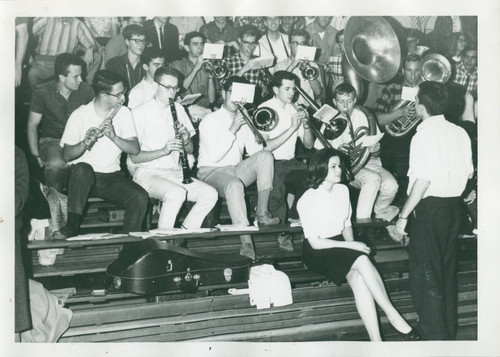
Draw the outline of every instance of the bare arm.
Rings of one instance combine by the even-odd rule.
[[[26,51],[29,37],[27,23],[23,23],[16,26],[16,44],[15,67],[15,86],[17,87],[20,85],[22,77],[22,65]]]
[[[85,151],[87,150],[87,145],[86,147],[85,143],[83,139],[82,141],[76,144],[72,145],[65,144],[63,148],[63,157],[66,162],[69,162],[82,156]]]
[[[400,213],[400,217],[396,223],[399,233],[403,234],[407,234],[405,231],[406,226],[408,217],[423,197],[431,182],[428,180],[417,178],[411,189],[409,196],[404,205]]]
[[[342,248],[356,250],[368,254],[370,253],[370,248],[365,244],[361,242],[353,241],[338,241],[329,239],[325,239],[316,237],[307,237],[308,240],[312,248],[318,249]],[[352,227],[351,232],[352,234]]]

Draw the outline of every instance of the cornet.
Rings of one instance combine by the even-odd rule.
[[[299,68],[304,79],[312,81],[313,80],[317,79],[319,75],[319,71],[317,67],[312,67],[309,62],[311,61],[302,61],[299,66]]]
[[[211,76],[217,79],[219,79],[223,78],[227,75],[228,71],[227,67],[224,64],[221,59],[218,59],[214,60],[207,60],[202,64],[202,68],[208,72]]]

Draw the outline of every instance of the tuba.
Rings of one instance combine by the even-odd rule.
[[[446,83],[449,79],[452,71],[450,62],[443,56],[439,54],[433,53],[427,55],[421,60],[420,67],[420,73],[423,81],[434,81],[442,83]],[[422,119],[414,115],[410,119],[403,116],[393,121],[385,126],[385,131],[390,135],[394,137],[400,137],[405,135],[413,129]],[[413,104],[413,102],[411,101],[402,100],[395,104],[391,111],[393,112],[399,109]]]
[[[399,68],[401,57],[401,52],[399,42],[395,32],[387,21],[381,17],[354,17],[349,18],[344,30],[344,41],[345,51],[342,63],[342,71],[346,82],[351,84],[357,91],[357,103],[362,103],[365,93],[366,81],[380,83],[387,82],[395,76]],[[344,130],[349,130],[351,141],[339,149],[349,156],[353,176],[365,166],[370,157],[369,147],[363,147],[356,142],[364,135],[375,135],[377,131],[377,122],[372,112],[363,106],[356,106],[367,117],[368,127],[358,127],[354,132],[350,118],[342,118],[338,114],[330,120],[325,129],[324,134],[330,141],[343,134]]]

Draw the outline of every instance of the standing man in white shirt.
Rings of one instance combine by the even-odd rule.
[[[272,215],[285,223],[287,216],[287,193],[294,193],[301,186],[299,182],[294,182],[289,175],[287,181],[288,187],[285,186],[285,176],[293,171],[306,171],[308,166],[303,162],[295,159],[295,151],[297,139],[300,138],[305,147],[309,149],[313,147],[314,137],[308,125],[307,114],[302,110],[298,111],[292,103],[295,93],[295,87],[299,82],[298,76],[288,71],[277,71],[272,77],[268,87],[274,94],[273,98],[263,103],[258,107],[269,107],[277,113],[278,123],[276,127],[268,132],[261,132],[267,143],[266,150],[271,151],[275,159],[273,187],[269,203],[269,208]],[[282,250],[293,251],[293,246],[289,235],[281,235],[279,241]],[[302,175],[296,175],[302,179]]]
[[[209,184],[215,188],[221,197],[225,197],[231,219],[233,224],[245,226],[249,224],[244,193],[244,188],[257,181],[258,198],[256,217],[259,223],[265,225],[274,225],[279,223],[279,219],[272,217],[268,210],[268,202],[272,187],[274,174],[273,155],[268,151],[263,150],[262,145],[257,143],[254,135],[239,112],[236,104],[231,99],[231,92],[233,83],[249,83],[244,78],[236,76],[231,76],[223,83],[222,92],[224,103],[220,109],[207,115],[201,122],[199,127],[200,135],[200,144],[198,165],[199,169],[198,174],[199,179]],[[240,254],[255,260],[255,254],[251,236],[242,234]],[[243,154],[246,149],[249,157],[243,160]]]
[[[154,75],[157,69],[165,65],[165,59],[161,50],[154,47],[146,47],[141,55],[141,63],[146,76],[136,85],[130,90],[127,106],[132,109],[152,99],[156,92],[157,85],[154,80]]]
[[[424,121],[417,127],[417,132],[412,140],[410,150],[408,198],[401,211],[396,226],[400,234],[405,234],[408,219],[412,220],[409,232],[410,240],[409,260],[410,264],[410,283],[413,303],[419,316],[417,328],[424,340],[454,340],[457,328],[457,280],[456,239],[459,232],[462,209],[462,200],[460,196],[464,190],[468,179],[472,178],[473,169],[470,139],[463,129],[447,121],[443,115],[448,105],[448,91],[444,85],[436,82],[424,82],[419,85],[415,106],[416,114]]]
[[[211,210],[217,201],[218,197],[216,190],[207,184],[195,179],[190,183],[183,183],[183,170],[179,161],[180,153],[191,154],[193,150],[193,144],[190,138],[196,133],[183,107],[179,103],[174,103],[175,109],[178,118],[177,131],[173,118],[172,108],[170,104],[174,99],[179,89],[179,80],[181,73],[174,69],[162,67],[155,72],[154,78],[157,85],[155,98],[137,107],[133,111],[134,121],[141,149],[139,154],[130,154],[129,169],[133,176],[133,180],[143,187],[151,197],[162,200],[162,206],[158,224],[158,228],[173,228],[179,211],[186,200],[195,203],[182,223],[183,227],[189,229],[200,228],[205,217]],[[176,137],[176,131],[180,133],[181,138]]]
[[[135,155],[141,151],[131,113],[128,108],[122,106],[125,99],[126,90],[121,77],[117,74],[107,70],[101,70],[94,75],[93,86],[96,96],[89,104],[81,106],[72,113],[67,122],[60,144],[63,149],[63,158],[68,162],[67,177],[69,181],[68,192],[68,217],[66,226],[55,232],[56,239],[64,239],[78,234],[84,207],[90,194],[121,206],[125,208],[124,223],[123,229],[125,233],[141,231],[142,222],[145,215],[148,203],[148,196],[145,190],[124,175],[120,170],[120,157],[123,151],[127,154]]]

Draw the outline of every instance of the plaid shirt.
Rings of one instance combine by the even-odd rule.
[[[332,60],[328,62],[329,73],[333,79],[343,79],[342,66],[342,55],[337,55],[332,57]]]
[[[402,89],[402,84],[392,83],[383,88],[380,93],[375,103],[375,111],[383,113],[389,113],[394,105],[401,99]]]
[[[243,68],[244,64],[243,60],[240,54],[238,53],[230,57],[223,59],[223,61],[226,66],[228,70],[226,77],[237,75],[238,72]],[[262,70],[256,69],[251,69],[243,74],[243,77],[248,80],[251,84],[258,85],[259,83],[263,83],[264,77]]]
[[[477,90],[478,78],[477,67],[475,67],[472,73],[468,73],[465,68],[462,62],[455,65],[455,75],[454,82],[462,86],[466,89],[466,92],[470,94],[475,98],[477,97]]]

